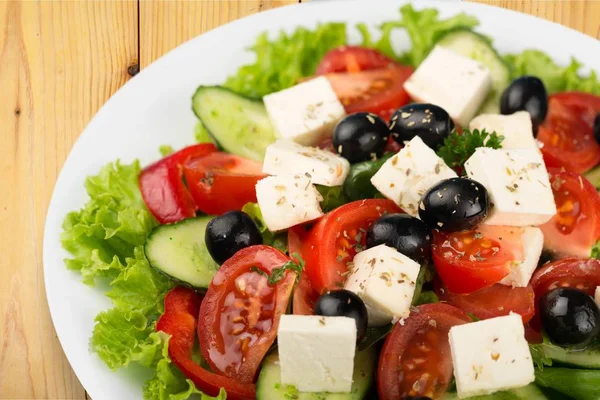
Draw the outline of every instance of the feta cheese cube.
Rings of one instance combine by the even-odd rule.
[[[344,158],[327,151],[318,148],[302,146],[290,140],[279,140],[267,147],[265,157],[263,164],[263,172],[272,175],[291,175],[296,174],[310,176],[312,183],[328,186],[339,186],[343,184],[345,179],[349,172],[350,166],[349,162]]]
[[[537,267],[542,252],[544,241],[544,237],[541,229],[534,227],[527,227],[522,229],[521,238],[523,253],[523,259],[517,264],[513,266],[509,275],[502,279],[500,283],[508,286],[519,287],[527,287],[533,273]]]
[[[293,385],[301,392],[350,392],[352,383],[357,333],[356,326],[354,319],[345,317],[332,317],[297,315],[281,315],[278,331],[278,348],[281,371],[281,383]]]
[[[489,217],[484,223],[494,225],[525,226],[537,226],[549,221],[556,213],[556,208],[547,170],[546,169],[540,152],[534,149],[515,149],[509,150],[485,148],[478,148],[465,164],[465,169],[469,178],[476,180],[485,186],[489,193],[493,205]]]
[[[535,380],[533,363],[527,342],[525,338],[522,319],[518,314],[513,313],[509,315],[451,327],[449,334],[449,339],[458,395],[459,398],[488,394],[498,391],[526,386]]]
[[[284,90],[264,96],[263,100],[268,114],[280,138],[290,139],[304,145],[316,145],[331,133],[336,123],[346,115],[343,105],[339,100],[329,81],[326,77],[322,76],[299,84]]]
[[[483,64],[437,45],[412,75],[404,84],[404,88],[414,100],[424,103],[431,103],[439,106],[446,110],[456,123],[462,126],[466,127],[474,116],[490,91],[492,83],[490,71]]]
[[[537,142],[533,135],[532,123],[530,114],[526,111],[520,111],[510,115],[488,114],[483,114],[478,116],[471,121],[468,128],[472,131],[476,129],[480,131],[484,129],[490,133],[495,132],[504,137],[502,144],[502,149],[510,149],[525,148],[538,149]]]
[[[419,264],[392,248],[385,245],[380,245],[360,252],[353,259],[354,266],[346,281],[344,288],[355,293],[364,301],[368,311],[368,322],[370,326],[379,326],[388,324],[393,320],[407,317],[414,293],[416,281],[420,268]]]
[[[283,175],[267,177],[259,181],[256,185],[256,190],[257,200],[265,223],[270,231],[279,231],[306,222],[316,219],[323,215],[320,205],[322,197],[309,178],[303,175]]]
[[[371,178],[371,182],[383,195],[397,204],[407,213],[413,216],[418,216],[418,205],[424,193],[430,188],[442,180],[457,177],[456,173],[444,163],[442,159],[429,147],[424,143],[420,137],[416,136],[397,154],[385,162],[376,174]]]
[[[595,299],[596,303],[600,306],[600,286],[598,286],[595,291]]]

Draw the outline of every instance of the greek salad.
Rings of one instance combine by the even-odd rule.
[[[600,159],[600,84],[595,74],[578,76],[579,62],[561,68],[539,50],[500,56],[489,38],[474,31],[477,20],[463,13],[442,21],[434,9],[415,10],[409,5],[400,8],[401,19],[382,24],[376,41],[367,27],[359,23],[363,44],[347,44],[345,23],[329,23],[272,38],[260,36],[254,48],[256,63],[244,66],[221,86],[198,86],[191,105],[198,119],[195,144],[176,151],[163,145],[163,158],[150,165],[112,163],[85,182],[90,199],[83,209],[66,216],[62,244],[73,256],[66,266],[81,273],[84,283],[107,282],[114,307],[98,315],[89,346],[112,369],[138,363],[153,372],[143,389],[146,399],[351,399],[600,399],[600,196],[597,190]],[[413,49],[401,55],[394,52],[391,36],[402,28],[408,33]]]

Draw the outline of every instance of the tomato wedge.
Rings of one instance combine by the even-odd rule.
[[[469,294],[455,294],[450,292],[442,287],[438,281],[435,285],[435,291],[440,299],[482,320],[507,315],[512,311],[521,315],[524,323],[526,323],[533,317],[535,310],[534,292],[531,286],[523,287],[513,287],[500,284],[497,284]]]
[[[183,181],[182,165],[193,157],[203,157],[218,150],[213,144],[199,144],[189,146],[166,157],[145,168],[139,175],[139,183],[142,196],[146,205],[156,219],[162,224],[175,222],[195,215],[197,208],[190,194]]]
[[[600,111],[600,96],[577,92],[565,92],[549,96],[549,105],[548,114],[544,123],[540,126],[537,137],[543,144],[542,151],[546,165],[550,167],[563,167],[567,170],[578,173],[584,173],[600,163],[600,146],[596,141],[593,130],[594,120]]]
[[[330,73],[351,72],[358,72],[368,70],[384,68],[393,65],[397,65],[396,62],[374,49],[358,46],[341,46],[330,51],[324,56],[316,70],[316,75],[322,75]]]
[[[557,169],[550,169],[550,180],[558,213],[548,222],[540,227],[544,235],[545,247],[562,256],[590,257],[591,249],[600,238],[600,196],[593,185],[585,178],[577,173],[564,171]]]
[[[432,254],[435,268],[445,287],[451,292],[462,294],[475,292],[498,282],[510,273],[514,261],[523,260],[523,252],[521,240],[521,229],[516,227],[492,226],[482,225],[475,230],[461,232],[445,233],[434,231],[433,250]]]
[[[418,306],[404,322],[404,325],[396,324],[391,333],[386,339],[380,356],[377,375],[378,391],[381,400],[394,400],[406,398],[410,396],[425,396],[436,399],[445,393],[452,378],[453,369],[448,339],[448,334],[451,327],[472,321],[467,314],[457,308],[447,304],[436,303]]]
[[[262,165],[258,162],[223,152],[216,152],[206,156],[193,158],[183,165],[183,169],[187,184],[198,209],[208,214],[219,215],[232,210],[240,210],[246,204],[250,202],[256,202],[256,195],[255,186],[258,181],[266,176],[262,172]]]
[[[406,66],[394,65],[390,67],[357,72],[339,73],[330,73],[326,75],[348,114],[359,112],[370,112],[378,115],[388,122],[395,110],[411,102],[408,93],[404,90],[403,85],[413,72],[413,68]]]
[[[255,398],[255,388],[253,384],[243,384],[232,379],[209,372],[197,364],[192,359],[192,352],[194,347],[197,318],[202,298],[193,290],[177,286],[166,295],[164,303],[164,313],[159,319],[156,326],[156,331],[162,331],[170,335],[168,350],[171,359],[187,378],[192,380],[198,389],[210,396],[217,396],[222,388],[226,389],[228,399],[243,400]]]
[[[378,199],[371,199],[352,202],[339,207],[318,220],[308,232],[302,244],[302,256],[306,264],[304,272],[308,277],[313,288],[319,293],[343,287],[349,264],[358,251],[364,249],[366,241],[366,231],[373,222],[386,213],[397,213],[401,212],[397,205],[390,200]]]
[[[292,304],[293,314],[300,315],[313,315],[314,306],[319,297],[319,293],[313,289],[311,283],[306,274],[302,273],[299,281],[294,290]],[[295,254],[302,255],[302,244],[307,234],[307,231],[304,226],[297,226],[289,229],[288,232],[288,247],[290,256],[294,261],[299,262],[300,260],[295,259]]]
[[[287,256],[272,247],[261,245],[247,247],[239,251],[222,265],[214,277],[208,289],[200,309],[198,325],[198,335],[202,352],[213,371],[243,383],[253,382],[263,357],[275,340],[279,323],[280,316],[286,312],[296,277],[295,273],[286,270],[281,280],[272,286],[268,284],[266,275],[270,275],[275,268],[279,268],[290,260]]]

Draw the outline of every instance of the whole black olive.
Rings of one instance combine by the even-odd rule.
[[[223,263],[241,249],[254,245],[263,244],[263,239],[261,233],[252,219],[245,213],[241,211],[232,211],[214,218],[206,225],[205,241],[208,251],[212,257],[219,265]]]
[[[351,163],[377,159],[382,156],[388,141],[389,135],[389,130],[385,121],[376,115],[371,113],[362,112],[349,115],[341,120],[335,127],[333,135],[333,145],[338,154],[345,158]]]
[[[447,112],[441,107],[431,104],[410,104],[397,110],[393,115],[390,121],[390,128],[391,134],[395,141],[401,144],[412,139],[416,136],[420,137],[426,145],[436,150],[443,144],[445,138],[448,137],[455,126],[453,121]]]
[[[594,124],[594,135],[597,142],[600,143],[600,114],[599,112],[595,119]]]
[[[583,291],[571,288],[558,288],[550,291],[541,298],[539,303],[541,320],[544,330],[552,342],[558,345],[566,345],[583,346],[587,344],[600,334],[600,310],[593,298]]]
[[[354,293],[347,290],[336,290],[322,294],[316,302],[314,311],[315,315],[330,316],[341,316],[355,319],[357,330],[357,342],[360,342],[364,337],[368,323],[368,316],[366,307],[363,301]]]
[[[480,223],[487,217],[490,206],[489,196],[485,187],[478,182],[467,178],[451,178],[442,181],[430,188],[424,195],[419,206],[419,216],[430,228],[450,232],[472,229]]]
[[[534,136],[536,135],[538,128],[545,120],[548,110],[548,98],[546,89],[543,83],[539,78],[531,76],[523,76],[514,80],[510,85],[503,93],[501,100],[501,113],[505,115],[509,115],[519,111],[528,111],[532,120]]]
[[[429,259],[431,252],[431,246],[432,234],[430,228],[422,221],[416,218],[406,214],[387,214],[375,221],[369,228],[367,232],[366,241],[367,249],[378,245],[383,244],[394,248],[403,254],[417,262],[422,263]]]

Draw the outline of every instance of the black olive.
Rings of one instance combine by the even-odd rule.
[[[441,107],[431,104],[410,104],[397,110],[392,117],[390,121],[390,128],[391,134],[395,141],[401,144],[412,139],[416,136],[420,137],[426,145],[436,150],[443,144],[445,138],[448,137],[455,126],[453,121],[447,112]]]
[[[467,178],[451,178],[442,181],[429,189],[423,197],[419,206],[419,216],[430,227],[441,231],[450,232],[472,229],[487,217],[490,206],[488,193],[485,187],[478,182]]]
[[[539,78],[531,76],[523,76],[514,80],[510,85],[503,93],[501,100],[501,113],[505,115],[509,115],[519,111],[528,111],[532,120],[534,136],[536,135],[539,125],[541,125],[545,119],[548,111],[548,100],[546,88],[543,83]]]
[[[357,343],[363,339],[366,332],[368,321],[367,309],[363,301],[353,292],[346,290],[336,290],[322,294],[316,302],[314,311],[315,315],[330,316],[341,316],[355,319],[357,330]]]
[[[213,218],[207,225],[205,235],[205,241],[208,251],[212,257],[219,265],[223,263],[241,249],[254,245],[263,244],[263,239],[261,233],[252,219],[245,213],[241,211],[232,211]]]
[[[595,119],[594,126],[594,135],[597,142],[600,143],[600,114],[599,112]]]
[[[540,314],[543,328],[551,341],[558,345],[565,346],[563,345],[583,346],[587,344],[600,334],[600,310],[593,298],[584,292],[571,288],[558,288],[550,291],[540,298]]]
[[[376,115],[371,113],[362,112],[349,115],[343,119],[336,125],[333,135],[333,145],[338,154],[345,158],[351,163],[355,163],[363,161],[372,160],[382,156],[388,141],[389,135],[389,130],[385,121]]]
[[[367,249],[378,245],[383,244],[394,248],[403,254],[419,263],[423,263],[429,259],[431,252],[431,244],[432,236],[430,228],[422,221],[417,218],[404,214],[389,214],[383,216],[373,223],[367,231],[366,241]]]

